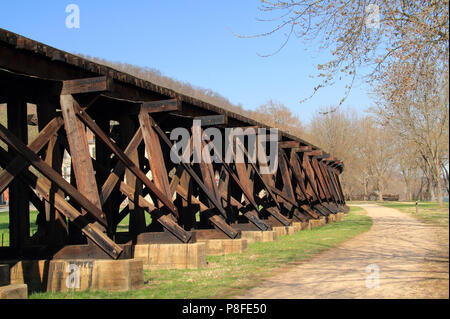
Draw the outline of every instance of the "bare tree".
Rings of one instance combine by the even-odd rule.
[[[280,51],[292,37],[299,38],[310,45],[319,43],[319,50],[329,51],[333,58],[318,66],[319,76],[323,80],[315,88],[313,94],[322,87],[330,85],[342,78],[349,79],[348,89],[340,103],[342,103],[351,88],[357,72],[367,76],[371,83],[378,78],[387,76],[386,69],[392,63],[409,60],[412,64],[422,56],[432,57],[436,61],[447,64],[449,35],[448,28],[448,0],[359,0],[337,1],[329,0],[279,1],[261,0],[262,4],[259,8],[262,13],[260,20],[272,24],[269,31],[251,36],[237,35],[243,37],[271,36],[277,33],[285,33],[285,39],[277,50],[261,56],[270,56]]]
[[[269,100],[268,102],[260,106],[251,114],[252,118],[265,124],[274,127],[284,130],[294,135],[301,137],[304,133],[303,125],[297,115],[295,115],[283,104],[277,101]]]
[[[448,74],[448,68],[442,73],[439,66],[433,61],[422,59],[420,68],[405,62],[392,65],[389,69],[390,75],[383,80],[377,87],[378,105],[372,109],[386,127],[392,128],[397,137],[415,144],[418,153],[428,168],[425,173],[429,173],[432,191],[437,197],[439,204],[443,203],[442,180],[442,165],[448,157],[448,127],[449,123]],[[396,87],[402,87],[398,91]]]

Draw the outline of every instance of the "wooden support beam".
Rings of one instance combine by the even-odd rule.
[[[148,201],[141,195],[136,196],[135,188],[131,186],[126,184],[125,182],[120,182],[120,191],[126,195],[129,199],[131,201],[135,202],[135,205],[146,208],[152,216],[156,220],[166,229],[175,236],[182,242],[187,243],[191,238],[191,234],[183,229],[177,225],[175,221],[170,217],[170,215],[159,213],[157,208]]]
[[[116,165],[112,172],[111,172],[102,186],[100,194],[101,201],[102,205],[106,202],[115,187],[119,181],[121,177],[120,176],[124,173],[125,165],[120,160]],[[136,132],[123,153],[127,156],[131,156],[134,151],[136,150],[143,139],[142,133],[140,127]]]
[[[293,153],[294,152],[307,152],[312,151],[312,147],[310,146],[298,146],[300,147],[292,148]]]
[[[40,179],[29,171],[24,171],[19,175],[19,179],[24,183],[28,185],[33,189],[48,202],[55,206],[58,211],[65,216],[72,222],[80,228],[83,233],[110,256],[115,259],[119,258],[122,252],[122,248],[109,239],[97,223],[89,223],[83,215],[79,212],[62,196],[58,193],[54,193],[54,199],[50,200],[50,191],[51,187],[49,183],[43,179]],[[0,148],[0,158],[2,166],[11,161],[14,158]],[[9,138],[5,141],[4,136],[4,128],[0,123],[0,138],[8,144]],[[17,146],[20,148],[26,147],[24,145]]]
[[[125,180],[130,186],[134,188],[134,195],[132,199],[131,197],[128,204],[130,217],[129,220],[129,233],[135,236],[145,231],[146,226],[145,213],[142,207],[139,203],[135,204],[137,200],[138,196],[142,195],[142,183],[130,170],[125,170]],[[120,137],[122,141],[121,145],[125,146],[133,137],[133,135],[136,130],[136,126],[135,121],[129,116],[123,115],[119,118],[120,130]],[[129,156],[137,167],[141,167],[140,158],[144,156],[144,154],[139,154],[138,150],[142,153],[144,151],[137,146]],[[103,148],[111,153],[112,153],[107,146],[102,143],[98,143]]]
[[[56,117],[50,122],[28,146],[33,152],[38,153],[48,142],[53,135],[60,129],[63,124],[63,121],[61,117]],[[16,156],[3,171],[0,172],[0,193],[2,193],[14,179],[22,170],[26,169],[29,164],[20,156]]]
[[[113,80],[105,76],[99,76],[101,77],[83,78],[82,79],[66,80],[62,81],[62,85],[57,85],[61,87],[55,90],[55,95],[69,95],[82,93],[86,93],[108,91],[112,91],[113,87]]]
[[[183,158],[174,152],[173,151],[173,145],[166,135],[158,125],[153,121],[152,125],[157,133],[168,147],[172,153],[178,160],[179,162],[187,172],[198,185],[212,203],[216,209],[218,209],[221,214],[225,216],[226,214],[221,204],[217,199],[208,189],[203,182],[190,166],[190,165],[184,162]]]
[[[263,178],[255,164],[250,160],[249,159],[249,155],[242,143],[237,143],[237,144],[241,149],[244,153],[249,163],[252,168],[255,175],[260,181],[263,186],[263,187],[267,192],[269,196],[274,202],[278,209],[281,209],[281,207],[277,201],[275,196],[273,193],[271,188],[267,182],[267,179]],[[262,149],[262,146],[258,138],[256,142],[260,144],[256,145],[259,153]]]
[[[205,116],[195,117],[194,120],[198,120],[201,121],[200,125],[203,126],[225,125],[227,124],[227,117],[224,115],[208,115],[210,116]]]
[[[181,102],[176,99],[171,99],[169,100],[163,100],[157,101],[143,102],[141,105],[141,112],[148,113],[166,112],[175,111],[179,111],[181,108]]]
[[[106,226],[106,221],[104,213],[95,205],[69,183],[42,160],[15,136],[8,131],[4,126],[0,124],[0,139],[4,141],[9,147],[29,162],[34,167],[46,177],[53,182],[75,201],[79,205],[101,223]]]
[[[305,176],[309,183],[314,194],[315,199],[321,202],[321,198],[319,192],[314,176],[314,172],[311,166],[308,154],[303,152],[302,167],[305,172]]]
[[[153,182],[148,179],[148,178],[133,162],[117,145],[117,144],[108,137],[98,126],[93,119],[91,119],[89,115],[78,106],[76,108],[78,117],[93,131],[96,136],[102,140],[102,142],[106,144],[117,157],[131,172],[144,183],[144,185],[150,189],[151,193],[155,195],[173,214],[178,215],[177,210],[171,199],[169,198],[157,188]]]
[[[24,183],[18,180],[14,180],[9,187],[9,221],[10,247],[19,250],[28,244],[30,230],[29,209],[29,189]],[[27,113],[27,103],[23,100],[19,98],[9,99],[7,105],[7,114],[8,126],[12,132],[17,135],[16,140],[21,143],[28,144]],[[8,150],[11,155],[13,155],[13,149],[9,147]],[[8,178],[8,171],[6,171],[4,176]]]
[[[169,184],[167,169],[166,168],[159,138],[155,131],[153,129],[151,123],[153,120],[145,110],[144,108],[139,115],[139,121],[146,148],[152,174],[152,178],[155,185],[165,197],[166,199],[171,201],[172,197]],[[179,217],[177,209],[173,212],[175,216]],[[159,207],[162,208],[162,203],[158,203]]]
[[[296,141],[282,141],[278,142],[278,147],[281,148],[299,148],[300,146],[300,142]]]
[[[238,176],[234,173],[229,164],[224,161],[223,157],[218,158],[223,169],[224,169],[224,173],[228,173],[228,180],[230,175],[240,190],[244,195],[247,205],[251,205],[253,208],[253,210],[244,212],[244,216],[257,227],[262,230],[266,230],[270,228],[270,226],[263,222],[258,216],[259,207],[255,200],[253,195],[250,190],[251,186],[250,185],[249,172],[246,168],[245,163],[238,163],[236,159],[236,155],[234,153],[235,165]],[[228,195],[224,195],[220,187],[217,191],[221,194],[219,195],[226,200],[228,199]],[[203,142],[203,147],[207,143]],[[216,154],[220,153],[216,150],[215,150]],[[241,142],[237,139],[237,143]],[[229,198],[232,198],[231,194]]]
[[[283,185],[283,192],[295,202],[295,195],[293,187],[291,181],[291,175],[288,168],[288,162],[287,157],[283,149],[279,148],[279,158],[278,162],[281,176],[282,177]]]
[[[324,155],[324,152],[321,150],[313,150],[311,151],[305,152],[305,154],[307,154],[309,156],[320,156]]]
[[[46,223],[42,225],[38,225],[38,238],[41,234],[45,235],[37,241],[49,243],[65,243],[68,235],[67,228],[67,220],[62,214],[57,211],[52,203],[54,200],[54,193],[58,191],[61,196],[64,196],[63,192],[52,185],[49,198],[51,202],[43,201],[46,210],[41,213],[45,218]],[[42,133],[46,128],[56,117],[60,118],[62,125],[64,124],[59,111],[59,103],[48,95],[42,94],[37,101],[36,109],[38,130]],[[62,134],[57,134],[61,131],[57,131],[50,139],[45,152],[45,162],[58,173],[61,174],[63,161],[64,151],[60,144]]]
[[[64,120],[64,124],[67,138],[69,144],[72,164],[79,192],[87,198],[100,210],[102,206],[99,195],[92,161],[89,150],[85,127],[76,117],[77,103],[71,95],[61,95],[60,99],[60,103]]]

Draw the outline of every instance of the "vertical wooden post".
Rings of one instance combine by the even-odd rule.
[[[47,224],[48,232],[47,242],[53,244],[64,244],[67,234],[67,226],[65,217],[56,210],[54,206],[55,191],[56,192],[63,197],[63,192],[60,190],[57,191],[52,183],[49,196],[49,201],[44,201],[45,209],[45,219]],[[45,158],[45,162],[57,172],[61,174],[63,158],[63,151],[60,146],[57,136],[53,136],[50,140],[47,147]],[[37,106],[38,126],[40,132],[56,115],[56,105],[43,96],[39,101]]]
[[[139,203],[138,198],[142,193],[142,183],[130,170],[126,169],[125,174],[126,183],[134,188],[135,192],[134,193],[135,198],[134,201],[129,201],[128,205],[130,213],[129,226],[129,233],[135,236],[145,231],[146,224],[145,221],[145,213],[142,207],[134,203]],[[123,116],[119,119],[122,142],[122,145],[126,146],[133,137],[136,130],[136,126],[132,119],[128,116]],[[129,157],[138,168],[140,165],[138,150],[137,148]]]
[[[180,214],[180,221],[182,225],[185,230],[189,230],[195,227],[196,223],[196,210],[193,208],[199,206],[192,203],[190,194],[192,193],[192,183],[191,178],[188,173],[184,170],[180,177],[179,184],[182,187],[187,190],[189,200],[184,200],[181,196],[177,195],[176,204],[177,204],[177,208]]]
[[[29,190],[26,184],[16,178],[9,186],[9,194],[10,198],[9,203],[9,220],[10,242],[10,247],[19,250],[25,246],[30,236],[30,222],[29,199]],[[26,144],[28,144],[27,110],[27,103],[19,98],[11,98],[7,104],[7,111],[8,127],[9,131],[15,135]],[[14,156],[17,154],[10,150],[10,154]]]

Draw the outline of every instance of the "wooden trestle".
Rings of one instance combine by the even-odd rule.
[[[287,226],[296,221],[302,222],[348,210],[338,176],[343,170],[343,163],[303,140],[283,132],[278,133],[278,160],[274,174],[262,174],[260,168],[263,163],[251,161],[245,139],[236,138],[231,163],[222,156],[216,156],[212,162],[195,163],[192,159],[195,154],[172,154],[174,158],[189,157],[191,161],[175,163],[171,158],[173,144],[169,133],[178,126],[203,135],[206,127],[215,127],[226,136],[225,128],[268,128],[252,120],[178,93],[0,29],[0,104],[7,104],[7,126],[0,125],[0,167],[0,193],[8,188],[10,193],[9,212],[10,246],[0,248],[0,260],[8,258],[132,258],[132,245],[139,243],[189,243],[201,238],[239,238],[242,230],[269,230],[274,226]],[[38,210],[37,232],[31,236],[29,202]],[[64,152],[70,155],[70,182],[63,178],[62,169]],[[30,138],[28,127],[37,123],[38,135]],[[36,112],[31,122],[27,104],[36,104]],[[126,231],[117,226],[128,216],[130,225]],[[94,135],[95,151],[91,155],[88,134]],[[244,153],[244,162],[236,163],[237,151]],[[200,126],[194,126],[194,120],[199,120]],[[209,142],[203,139],[202,148]],[[260,142],[258,152],[264,149]]]

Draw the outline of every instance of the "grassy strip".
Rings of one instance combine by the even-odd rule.
[[[3,236],[3,246],[9,246],[9,212],[7,211],[5,212],[0,212],[0,246],[2,246],[2,242],[1,241]],[[32,236],[37,230],[36,219],[38,212],[39,211],[32,211],[34,210],[30,211],[30,236]]]
[[[248,245],[248,252],[207,258],[208,267],[202,269],[188,270],[169,270],[145,271],[145,287],[140,290],[116,293],[101,291],[91,292],[87,291],[81,292],[57,293],[39,293],[31,294],[29,298],[81,298],[85,299],[100,298],[124,298],[129,299],[142,298],[146,299],[165,298],[169,299],[184,298],[227,298],[239,295],[258,284],[263,280],[271,276],[278,268],[281,272],[284,268],[280,268],[291,262],[305,260],[325,250],[332,248],[353,237],[370,229],[372,221],[361,208],[352,207],[350,212],[342,222],[330,224],[310,231],[304,230],[293,235],[283,236],[274,242],[259,242]]]
[[[403,212],[407,213],[420,220],[426,223],[439,226],[449,226],[449,203],[444,203],[444,207],[439,207],[439,204],[435,202],[419,202],[418,208],[418,212],[416,214],[416,208],[414,203],[390,202],[383,202],[381,203],[377,203],[383,206],[397,209]]]

